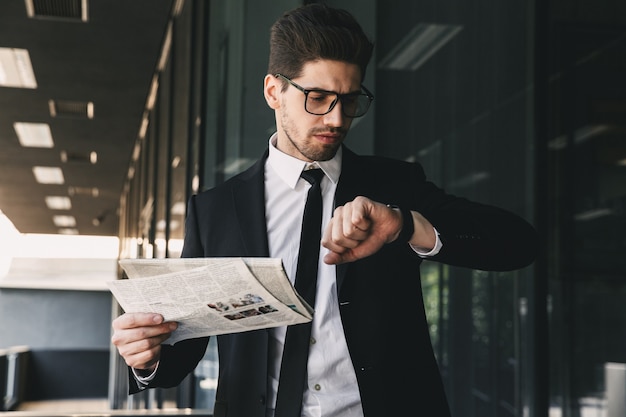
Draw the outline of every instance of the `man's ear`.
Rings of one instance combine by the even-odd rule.
[[[281,83],[278,78],[270,74],[266,74],[264,81],[264,94],[266,101],[268,105],[271,109],[278,109],[280,106],[280,95]]]

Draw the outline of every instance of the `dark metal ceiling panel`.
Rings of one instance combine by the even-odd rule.
[[[118,224],[117,212],[121,192],[146,101],[151,80],[157,64],[172,5],[172,0],[102,0],[80,1],[40,0],[32,3],[38,14],[83,13],[82,7],[87,5],[88,20],[28,17],[27,4],[24,0],[1,0],[0,5],[0,48],[20,48],[28,50],[37,82],[37,89],[0,87],[0,208],[22,233],[58,233],[60,228],[53,224],[52,217],[57,214],[67,214],[76,217],[78,233],[86,235],[116,235]],[[13,126],[14,122],[48,123],[54,139],[54,148],[22,148]],[[43,185],[36,182],[31,169],[35,165],[62,167],[65,185]],[[44,202],[47,195],[70,196],[73,208],[69,211],[49,210]],[[98,189],[97,195],[76,192],[84,189]],[[90,102],[93,118],[84,117]],[[96,157],[96,164],[86,160],[93,153]]]

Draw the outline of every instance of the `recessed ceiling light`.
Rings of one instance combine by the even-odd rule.
[[[85,163],[96,164],[98,159],[97,152],[93,151],[86,153],[73,152],[64,150],[60,150],[60,158],[63,163]]]
[[[31,62],[28,50],[24,49],[0,47],[0,86],[23,88],[37,88],[37,84]]]
[[[62,1],[54,0],[25,0],[26,9],[27,15],[31,18],[40,18],[45,19],[79,21],[88,22],[88,17],[87,0],[66,0]]]
[[[65,196],[45,196],[45,202],[49,209],[56,210],[67,210],[71,209],[71,201],[69,197]]]
[[[144,139],[146,135],[148,126],[149,124],[149,120],[146,114],[144,114],[140,127],[139,131],[138,136],[140,139]]]
[[[86,102],[66,100],[49,100],[48,102],[50,114],[53,117],[76,118],[81,118],[94,119],[94,106],[93,102]]]
[[[90,196],[96,198],[99,196],[99,189],[96,187],[76,187],[72,186],[68,188],[68,192],[70,196],[82,195],[83,196]]]
[[[442,24],[418,23],[390,52],[379,64],[379,68],[394,70],[416,70],[435,54],[439,50],[454,38],[463,28],[463,26]]]
[[[48,148],[52,148],[54,145],[49,124],[43,123],[15,122],[13,125],[19,140],[21,146],[26,147]]]
[[[157,98],[159,90],[159,78],[157,73],[153,77],[150,88],[148,96],[146,103],[146,111],[150,111],[154,108]],[[145,116],[142,124],[148,124]],[[145,132],[145,131],[142,125],[141,131]],[[144,136],[140,133],[140,138]]]
[[[54,217],[53,215],[53,220],[54,224],[58,227],[75,227],[76,225],[76,221],[74,216],[62,215],[55,215]]]
[[[35,166],[33,168],[33,172],[37,181],[42,184],[64,184],[64,177],[61,168],[55,167],[47,167]]]

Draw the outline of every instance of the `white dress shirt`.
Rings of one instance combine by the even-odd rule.
[[[363,417],[356,377],[347,347],[339,313],[335,266],[326,264],[321,260],[328,249],[321,248],[318,263],[317,291],[307,372],[308,380],[304,395],[302,416],[313,417]],[[265,169],[266,215],[270,257],[281,258],[291,282],[295,279],[303,213],[310,184],[299,176],[308,163],[282,153],[275,148],[272,138],[270,142],[269,155]],[[315,163],[326,174],[321,183],[323,203],[322,228],[329,223],[334,207],[334,196],[341,169],[341,150],[332,160]],[[270,330],[270,366],[268,376],[270,392],[268,416],[272,416],[278,387],[278,379],[286,331],[286,326]]]

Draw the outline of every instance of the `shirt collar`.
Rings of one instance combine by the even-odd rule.
[[[340,147],[335,155],[332,159],[325,161],[316,161],[311,163],[297,159],[280,151],[276,147],[276,143],[277,133],[274,133],[269,140],[269,154],[267,162],[284,182],[291,188],[295,188],[297,182],[300,177],[301,172],[310,165],[316,166],[322,169],[327,177],[336,185],[341,172],[342,148]]]

